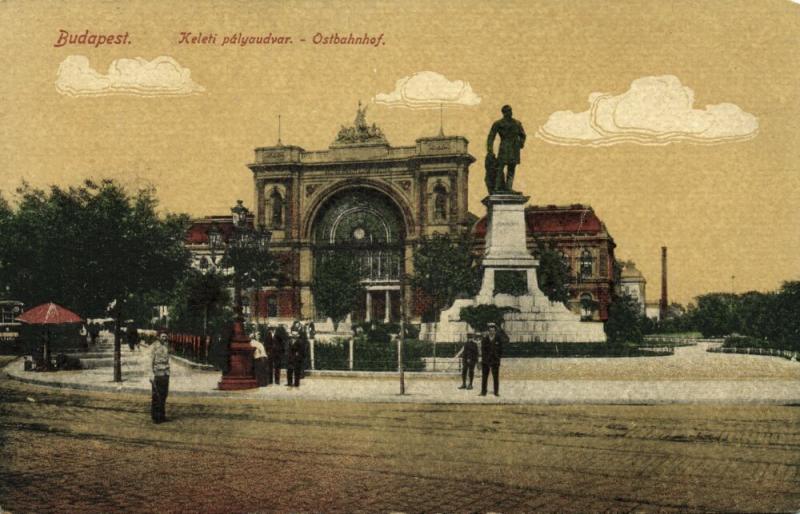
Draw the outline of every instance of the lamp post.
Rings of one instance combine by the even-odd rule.
[[[233,215],[234,231],[228,242],[223,261],[230,265],[234,270],[234,319],[232,331],[228,346],[228,371],[223,376],[217,387],[222,390],[232,390],[249,389],[258,387],[254,371],[253,348],[250,344],[250,339],[244,329],[244,319],[242,311],[242,288],[246,283],[255,281],[257,273],[252,269],[253,257],[267,250],[272,233],[264,229],[254,230],[247,226],[247,216],[249,212],[240,199],[232,210]]]
[[[204,257],[201,263],[201,271],[205,274],[209,272],[216,273],[217,269],[216,255],[218,250],[222,247],[222,234],[215,221],[206,232],[208,241],[210,265]],[[208,298],[204,298],[203,338],[207,337],[208,314],[209,308],[209,302]]]

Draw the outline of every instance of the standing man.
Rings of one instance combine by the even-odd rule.
[[[152,346],[152,363],[153,379],[151,380],[152,390],[151,416],[154,423],[160,423],[166,421],[165,412],[165,406],[169,388],[170,367],[167,343],[167,334],[162,332]]]
[[[139,338],[138,334],[138,330],[132,322],[128,326],[126,331],[126,335],[127,341],[130,351],[134,351],[138,344],[138,340]]]
[[[491,370],[493,377],[494,396],[499,396],[499,369],[502,353],[503,338],[498,331],[495,323],[488,323],[488,333],[483,337],[481,347],[482,368],[481,387],[481,396],[487,395],[487,386],[488,376]]]
[[[88,351],[89,347],[89,343],[88,336],[89,333],[85,324],[81,326],[79,333],[80,339],[81,348],[83,352]]]
[[[516,166],[520,163],[520,150],[525,146],[526,134],[521,122],[512,117],[512,108],[508,105],[504,105],[501,110],[503,117],[492,125],[487,141],[487,156],[494,156],[494,142],[496,135],[500,134],[500,143],[495,165],[495,175],[494,190],[489,187],[489,193],[502,192],[514,192],[512,188]],[[489,163],[494,160],[487,158],[487,177],[489,173]],[[504,180],[503,172],[505,167],[508,171]]]
[[[305,355],[305,336],[293,327],[290,337],[291,341],[288,349],[287,364],[287,387],[299,387]]]
[[[97,323],[92,322],[89,326],[89,332],[91,340],[91,344],[94,345],[97,341],[98,335],[99,337],[100,328],[98,323]]]
[[[278,385],[280,382],[281,367],[284,354],[284,347],[286,336],[286,329],[282,326],[280,326],[274,330],[272,342],[272,346],[268,350],[269,357],[272,361],[272,364],[274,376],[274,384]]]
[[[254,349],[254,369],[258,387],[265,387],[268,383],[268,378],[267,374],[268,364],[267,365],[268,357],[264,346],[258,339],[258,334],[255,330],[251,335],[250,344]]]
[[[458,388],[471,390],[473,387],[474,371],[476,366],[478,355],[478,341],[481,341],[480,335],[476,334],[469,334],[468,339],[464,345],[462,352],[462,385]],[[469,382],[467,386],[467,376],[469,378]]]
[[[274,383],[274,357],[272,354],[274,346],[274,327],[268,324],[263,343],[267,356],[266,370],[267,374],[267,384],[271,384]]]

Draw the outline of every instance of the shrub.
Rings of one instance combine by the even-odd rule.
[[[354,371],[397,371],[397,341],[375,342],[362,337],[354,340]],[[320,343],[315,345],[315,368],[323,370],[348,370],[349,339],[334,339],[328,343]],[[422,357],[427,356],[429,344],[413,339],[408,339],[403,342],[403,357],[404,369],[408,371],[418,371],[424,369],[424,364]]]
[[[328,342],[322,342],[318,340],[315,344],[315,365],[316,369],[334,370],[348,370],[348,340],[343,338],[336,338]]]
[[[765,348],[770,346],[769,341],[749,336],[732,335],[725,338],[723,345],[723,347],[732,348]]]
[[[481,332],[487,330],[488,323],[495,323],[498,327],[502,327],[504,320],[504,314],[508,312],[519,312],[519,310],[511,307],[499,307],[487,304],[483,305],[471,306],[462,308],[460,312],[460,320],[466,322],[473,330]]]

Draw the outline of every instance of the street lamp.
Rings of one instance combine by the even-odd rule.
[[[260,254],[268,249],[271,232],[262,228],[255,230],[247,226],[248,210],[240,199],[232,210],[234,231],[228,241],[223,261],[234,269],[234,319],[232,332],[228,347],[228,368],[218,385],[219,389],[232,390],[256,388],[258,383],[255,378],[253,356],[254,350],[244,329],[244,319],[242,311],[242,286],[256,284],[259,280],[256,261]]]

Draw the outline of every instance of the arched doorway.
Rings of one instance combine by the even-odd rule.
[[[406,230],[401,212],[392,199],[382,192],[366,187],[353,187],[336,192],[322,204],[313,222],[311,231],[315,266],[332,253],[347,254],[358,271],[360,279],[366,290],[363,300],[352,313],[353,321],[399,321],[401,309],[400,278],[403,272],[403,253]]]

